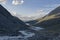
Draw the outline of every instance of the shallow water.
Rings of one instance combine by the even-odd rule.
[[[20,30],[19,32],[23,35],[15,36],[0,36],[0,40],[28,40],[28,38],[31,38],[36,35],[35,33],[27,30]],[[36,27],[32,27],[29,29],[33,30],[38,31],[43,29],[44,28]]]
[[[37,31],[44,29],[45,28],[37,27],[33,27],[30,29]]]
[[[0,36],[0,40],[28,40],[29,37],[32,37],[36,34],[31,32],[30,32],[23,30],[25,31],[18,31],[24,35],[23,37],[22,35],[16,36]]]

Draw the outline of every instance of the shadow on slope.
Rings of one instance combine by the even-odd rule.
[[[22,21],[18,18],[11,15],[10,12],[8,12],[1,4],[0,7],[0,33],[7,34],[7,35],[16,33],[17,32],[20,30],[23,30],[28,29],[29,26],[28,26]]]

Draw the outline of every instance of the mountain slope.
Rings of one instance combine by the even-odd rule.
[[[5,33],[3,34],[8,33],[14,33],[20,31],[18,30],[23,30],[28,28],[30,26],[28,26],[22,21],[16,17],[12,16],[1,4],[0,6],[0,33]]]
[[[40,19],[38,19],[39,21],[35,24],[33,25],[38,26],[42,26],[44,28],[50,28],[51,26],[51,28],[55,26],[58,27],[59,27],[60,25],[60,6],[58,7],[52,11],[47,15],[44,17]],[[59,26],[58,25],[59,23]]]

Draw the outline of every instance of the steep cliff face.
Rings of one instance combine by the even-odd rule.
[[[29,26],[28,26],[22,21],[16,17],[12,16],[1,4],[0,7],[0,34],[2,32],[13,33],[18,31],[21,30],[27,29]]]

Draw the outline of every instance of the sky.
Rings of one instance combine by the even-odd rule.
[[[0,4],[4,6],[12,15],[18,15],[16,14],[24,16],[30,16],[28,17],[33,16],[38,16],[38,15],[42,16],[47,14],[55,8],[59,6],[60,6],[60,0],[0,0]]]

